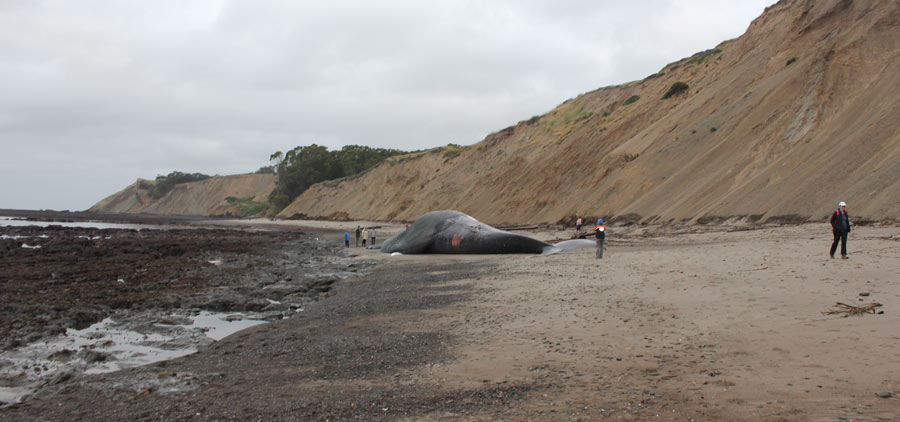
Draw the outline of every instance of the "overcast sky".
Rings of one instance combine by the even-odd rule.
[[[251,172],[266,164],[271,153],[314,143],[336,150],[347,144],[414,150],[455,143],[474,144],[491,132],[548,111],[565,100],[596,88],[642,79],[674,61],[741,35],[773,0],[656,0],[634,1],[547,0],[437,1],[407,0],[360,1],[118,0],[0,0],[0,208],[82,210],[140,178],[151,179],[174,170],[224,175]]]

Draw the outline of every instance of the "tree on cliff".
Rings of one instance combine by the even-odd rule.
[[[325,181],[354,175],[362,172],[376,165],[388,157],[406,153],[400,150],[375,148],[365,146],[353,145],[344,146],[340,151],[328,151],[327,147],[314,144],[307,146],[299,146],[285,153],[279,151],[272,154],[269,159],[273,163],[277,176],[276,189],[270,195],[270,202],[276,211],[284,208],[313,184]]]
[[[378,164],[388,157],[396,155],[405,154],[406,152],[394,149],[371,148],[366,146],[352,145],[346,145],[341,150],[335,152],[341,168],[342,173],[342,177],[353,176],[371,168]]]

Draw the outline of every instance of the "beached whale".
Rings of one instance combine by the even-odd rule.
[[[380,248],[384,253],[421,254],[496,254],[519,253],[548,254],[583,247],[594,246],[594,242],[589,240],[573,240],[552,244],[526,236],[500,230],[483,223],[464,213],[453,210],[432,211],[421,216],[403,232],[384,241]]]

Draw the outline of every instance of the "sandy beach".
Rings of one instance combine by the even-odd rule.
[[[613,232],[605,260],[596,260],[592,248],[549,256],[508,255],[497,257],[410,256],[400,259],[414,261],[441,259],[461,266],[474,259],[488,259],[499,268],[474,282],[478,298],[447,312],[461,341],[454,362],[430,368],[428,374],[446,387],[457,388],[485,383],[534,384],[550,379],[553,394],[541,393],[511,412],[510,417],[529,420],[544,413],[588,418],[619,416],[741,420],[861,420],[895,420],[900,417],[898,397],[879,397],[900,392],[900,313],[900,231],[895,227],[861,227],[852,233],[851,259],[828,259],[829,225],[811,224],[748,231],[716,231],[645,237],[631,228],[618,240]],[[880,303],[875,313],[845,318],[826,314],[838,302],[856,306]],[[534,233],[546,239],[567,233]]]
[[[825,223],[744,230],[736,228],[610,228],[607,255],[598,261],[590,248],[546,256],[522,255],[388,255],[356,247],[344,251],[356,259],[382,262],[370,275],[344,281],[301,316],[247,329],[194,354],[159,365],[131,369],[101,378],[76,378],[30,401],[0,410],[0,420],[119,420],[125,417],[141,420],[473,420],[783,420],[787,421],[888,420],[900,419],[900,228],[893,226],[859,226],[850,234],[850,260],[829,259],[830,227]],[[175,389],[123,380],[160,379],[163,374],[187,374],[192,381]],[[874,312],[858,316],[824,315],[838,302],[859,306],[879,303]],[[343,231],[362,223],[327,223],[330,237],[339,242]],[[567,238],[572,232],[545,230],[529,234],[545,240]],[[401,225],[383,225],[378,240],[403,229]]]
[[[592,249],[545,257],[516,256],[499,258],[499,270],[478,281],[479,297],[458,310],[467,323],[461,326],[458,360],[429,373],[451,385],[485,381],[529,384],[549,380],[549,390],[533,396],[509,417],[527,421],[545,413],[586,418],[617,417],[711,420],[893,420],[900,418],[898,397],[880,398],[900,390],[899,321],[900,232],[895,228],[860,228],[854,232],[850,260],[828,260],[828,225],[814,224],[751,231],[687,234],[649,238],[614,237],[604,260],[594,260]],[[877,302],[884,313],[845,318],[822,315],[838,301],[857,306]]]

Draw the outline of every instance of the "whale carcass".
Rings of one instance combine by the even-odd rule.
[[[420,254],[503,254],[517,253],[549,254],[581,247],[594,246],[594,242],[587,240],[573,240],[552,244],[526,236],[497,229],[481,222],[466,214],[453,210],[442,210],[427,213],[421,216],[403,232],[384,241],[380,250],[385,253]]]

